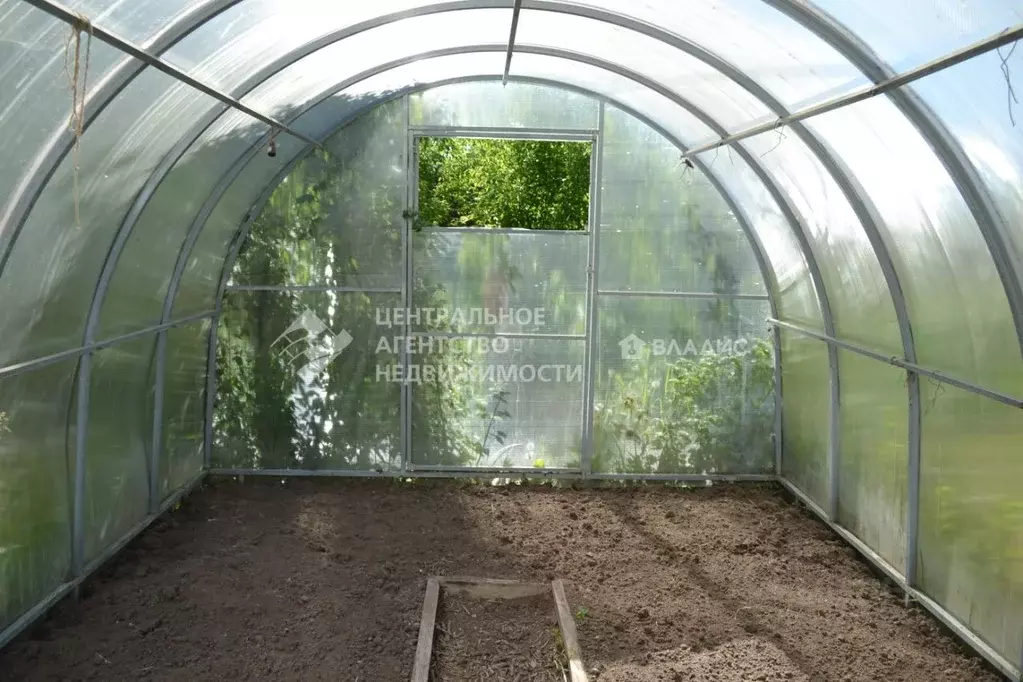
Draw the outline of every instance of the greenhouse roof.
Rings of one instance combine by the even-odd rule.
[[[0,168],[0,382],[65,361],[82,361],[74,409],[88,413],[88,357],[102,348],[164,332],[219,315],[232,264],[253,221],[289,172],[361,114],[405,95],[480,81],[557,89],[628,112],[677,146],[680,166],[702,174],[719,191],[753,246],[777,344],[789,332],[827,342],[828,366],[822,394],[838,410],[841,355],[846,350],[910,371],[901,395],[908,404],[909,476],[918,476],[926,378],[1013,408],[1023,408],[1023,121],[1016,76],[1023,71],[1023,0],[643,0],[351,0],[0,0],[0,141],[9,161]],[[514,120],[478,104],[487,125],[543,134],[545,127],[591,135],[602,125],[551,100],[544,120]],[[1006,670],[1019,665],[1019,642],[988,653]],[[908,584],[916,581],[916,553],[909,553],[903,571]]]

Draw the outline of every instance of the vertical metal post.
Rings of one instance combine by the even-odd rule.
[[[406,140],[406,217],[402,231],[401,249],[402,265],[401,304],[408,311],[412,304],[412,232],[417,210],[416,187],[418,180],[417,159],[414,134],[411,129],[410,97],[407,93],[404,98],[403,116]],[[406,343],[400,358],[400,367],[402,371],[402,380],[400,384],[400,420],[402,431],[402,471],[412,470],[412,404],[411,385],[407,380],[410,369],[410,344]],[[409,335],[408,316],[406,313],[403,333],[406,341]]]
[[[775,472],[777,477],[782,477],[783,439],[783,397],[782,386],[781,353],[782,346],[780,329],[775,324],[773,328],[774,356],[775,386]]]
[[[921,439],[922,421],[920,397],[920,375],[915,371],[907,370],[907,385],[909,397],[908,470],[908,479],[905,575],[907,588],[915,588],[918,582],[917,567],[921,469]],[[910,599],[910,593],[907,589],[906,600]]]
[[[149,511],[153,514],[158,513],[160,505],[160,467],[162,443],[162,430],[165,374],[166,368],[166,358],[167,330],[158,332],[156,352],[156,364],[154,384],[154,401],[152,441],[149,466]]]
[[[829,445],[828,460],[828,515],[831,520],[838,523],[840,508],[840,462],[841,440],[841,391],[838,352],[834,346],[828,344],[828,356],[831,379]]]
[[[217,307],[217,312],[211,320],[207,370],[206,389],[205,418],[203,466],[207,471],[210,467],[212,458],[213,421],[217,382],[217,346],[218,342],[217,333],[220,315],[220,299],[218,296]]]
[[[90,402],[91,369],[94,353],[90,351],[82,355],[79,366],[76,438],[72,517],[71,569],[73,578],[79,578],[84,575],[85,557],[85,507],[88,421]]]
[[[591,150],[590,209],[590,229],[587,272],[587,288],[584,362],[585,366],[583,392],[583,443],[580,466],[584,478],[592,474],[592,459],[595,445],[594,428],[595,394],[599,348],[598,297],[599,241],[601,217],[601,201],[603,149],[605,114],[605,101],[599,100],[598,107],[597,133]]]

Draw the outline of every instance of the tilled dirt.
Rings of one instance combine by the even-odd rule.
[[[487,600],[460,595],[442,594],[438,616],[431,679],[437,682],[563,682],[561,671],[567,669],[560,659],[563,647],[559,646],[558,627],[552,595],[547,595],[518,599]]]
[[[921,611],[908,608],[838,537],[770,485],[717,486],[686,489],[653,486],[581,490],[535,486],[488,487],[437,481],[292,480],[256,483],[225,481],[204,488],[138,539],[87,589],[81,602],[61,605],[48,622],[0,653],[0,680],[340,680],[344,682],[395,682],[410,679],[426,577],[436,574],[529,580],[564,579],[577,624],[584,662],[596,681],[698,680],[995,682],[999,679]]]

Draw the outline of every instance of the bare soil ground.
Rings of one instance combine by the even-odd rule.
[[[879,580],[849,547],[770,484],[683,489],[654,486],[580,490],[534,486],[488,487],[438,481],[294,480],[210,484],[136,540],[86,591],[82,601],[64,603],[44,625],[0,652],[0,680],[340,680],[344,682],[396,682],[410,679],[426,578],[434,574],[529,580],[564,579],[577,623],[584,662],[599,682],[664,680],[775,681],[994,682],[999,679],[921,611],[903,608],[901,597]],[[488,612],[485,627],[503,628]]]
[[[458,595],[441,594],[435,639],[431,679],[437,682],[474,682],[481,679],[490,682],[564,682],[560,671],[567,668],[559,662],[558,627],[552,595],[517,599],[487,600]]]

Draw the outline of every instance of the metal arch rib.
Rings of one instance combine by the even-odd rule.
[[[222,104],[210,108],[163,158],[153,171],[126,214],[114,239],[97,283],[86,324],[83,345],[93,341],[107,290],[122,252],[151,198],[178,161],[186,154],[191,147],[230,107]],[[303,58],[333,44],[363,32],[397,21],[427,13],[419,10],[407,10],[381,16],[333,31],[273,61],[250,76],[229,94],[236,99],[242,98],[272,77]],[[470,8],[506,7],[505,0],[476,0],[470,3],[466,0],[455,0],[426,8],[432,14]],[[407,63],[407,60],[396,60],[390,64]]]
[[[840,167],[823,144],[804,127],[800,125],[793,127],[833,176],[855,208],[886,275],[903,338],[904,351],[908,359],[915,358],[909,322],[897,277],[877,226],[881,222],[862,191],[854,184],[848,171]],[[616,73],[639,83],[683,107],[721,136],[728,132],[704,112],[666,87],[630,70],[585,55],[554,49],[520,46],[519,52],[543,54],[579,61]],[[837,349],[828,347],[832,405],[830,426],[829,463],[829,510],[833,518],[837,518],[839,415],[838,405],[840,400]],[[824,326],[833,334],[835,329],[830,303],[815,255],[810,246],[806,226],[800,221],[791,223],[797,240],[804,252],[821,309]],[[761,163],[742,146],[737,146],[737,150],[762,181],[770,176]],[[722,61],[700,51],[689,43],[684,43],[686,51],[700,58],[715,59],[723,67],[726,75],[734,76],[748,82],[739,72]],[[790,220],[797,216],[791,205],[772,180],[766,185]],[[764,91],[768,105],[783,112],[783,106]],[[179,277],[175,277],[171,288],[176,291]],[[757,89],[759,93],[763,91],[750,81],[751,86]],[[313,105],[322,100],[322,96],[313,101]],[[186,250],[190,251],[192,244],[186,243]],[[169,307],[165,307],[165,317],[169,312]],[[911,404],[917,404],[919,400],[911,400]],[[917,387],[910,385],[911,393]]]
[[[562,58],[580,62],[626,77],[664,96],[692,113],[715,131],[724,130],[722,126],[700,109],[687,100],[660,84],[628,69],[585,55],[561,49],[522,45],[517,48],[520,53],[529,53]],[[196,217],[182,250],[164,302],[164,318],[170,315],[182,273],[203,225],[223,194],[246,163],[258,151],[259,145],[253,145],[223,177]],[[291,121],[302,115],[333,94],[381,71],[379,67],[345,81],[342,85],[329,89],[294,113]],[[506,50],[506,45],[475,45],[448,49],[419,55],[412,59],[423,59],[439,54],[465,53]],[[768,268],[763,273],[766,283],[774,280]]]
[[[916,129],[939,159],[968,206],[982,234],[1003,285],[1023,356],[1023,267],[1011,246],[1010,226],[999,209],[986,185],[960,143],[935,113],[913,89],[902,87],[886,92],[887,96]],[[803,26],[843,55],[872,82],[879,83],[897,76],[897,72],[855,34],[828,13],[812,3],[794,0],[761,0],[766,4]]]
[[[247,212],[246,217],[233,239],[223,264],[215,301],[215,315],[211,326],[210,353],[208,360],[205,457],[208,466],[211,458],[213,411],[216,386],[216,330],[228,280],[247,236],[278,185],[314,149],[308,145],[283,167],[262,192]],[[711,183],[718,191],[736,216],[737,221],[747,236],[768,290],[768,302],[773,315],[778,312],[776,296],[781,294],[762,243],[748,216],[710,169],[697,159],[696,163]],[[685,148],[681,141],[657,124],[629,107],[604,96],[585,89],[541,78],[514,76],[515,81],[554,86],[586,95],[613,105],[651,127],[683,152]],[[498,80],[497,75],[456,78],[408,87],[350,113],[345,120],[328,132],[324,139],[330,137],[365,111],[412,92],[459,82]],[[780,419],[780,395],[776,399],[776,419]],[[778,359],[776,355],[776,377],[779,371]],[[778,332],[775,328],[774,336],[777,341]]]
[[[231,243],[223,268],[218,289],[216,304],[217,310],[222,310],[222,300],[231,271],[246,237],[275,189],[299,162],[312,151],[312,146],[307,146],[285,165],[252,205],[245,220]],[[758,236],[752,229],[744,210],[735,210],[738,204],[711,170],[705,171],[709,181],[720,191],[727,204],[736,211],[737,220],[750,238],[752,248],[769,290],[768,301],[772,310],[778,310],[773,292],[778,290],[777,282]],[[684,152],[686,146],[671,133],[652,120],[628,106],[608,97],[580,87],[543,78],[512,75],[512,81],[550,86],[578,93],[610,104],[641,121]],[[402,89],[352,112],[326,135],[325,139],[332,136],[358,116],[370,109],[386,102],[414,92],[456,83],[490,81],[500,81],[501,75],[487,76],[483,75],[453,78],[425,84],[419,84]],[[326,96],[336,91],[333,87]]]

